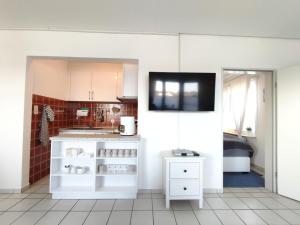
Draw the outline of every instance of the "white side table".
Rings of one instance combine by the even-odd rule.
[[[199,200],[199,208],[203,208],[203,167],[204,157],[192,157],[180,156],[182,157],[173,156],[171,151],[162,153],[163,161],[163,187],[165,195],[166,201],[166,208],[170,208],[170,200]]]

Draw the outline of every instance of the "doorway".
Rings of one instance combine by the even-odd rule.
[[[276,191],[276,187],[274,183],[275,153],[274,137],[275,123],[274,121],[275,113],[274,71],[256,70],[234,69],[224,69],[223,72],[223,187],[230,187],[246,188],[253,187],[266,188],[272,191]]]

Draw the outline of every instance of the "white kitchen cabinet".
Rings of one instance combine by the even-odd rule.
[[[92,100],[91,95],[92,95],[91,90],[92,75],[90,71],[78,70],[76,71],[72,71],[70,77],[70,100],[73,101],[90,101]]]
[[[121,83],[120,88],[121,91],[119,95],[117,96],[122,97],[129,97],[133,98],[138,96],[138,64],[123,64],[123,78],[119,80],[122,81],[122,85]]]
[[[163,159],[163,187],[165,195],[166,201],[166,208],[170,208],[170,200],[198,200],[199,204],[199,208],[203,208],[203,165],[204,157],[186,157],[184,156],[180,157],[176,157],[172,155],[171,151],[162,153]]]
[[[120,90],[120,82],[122,82],[123,66],[121,63],[81,63],[70,63],[69,67],[70,73],[70,96],[69,100],[74,101],[84,101],[107,102],[117,102],[117,97],[121,91]]]
[[[122,78],[122,64],[111,64],[107,63],[105,64],[101,64],[97,69],[93,71],[92,82],[93,101],[102,101],[113,102],[117,101],[117,97],[120,91],[119,82]]]

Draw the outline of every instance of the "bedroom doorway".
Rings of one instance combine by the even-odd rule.
[[[274,82],[273,71],[253,70],[245,70],[225,69],[223,72],[223,187],[257,187],[266,188],[272,191],[275,189],[273,179],[273,166],[275,161],[273,155],[273,130],[274,124],[273,120],[274,116],[274,96],[273,92]]]

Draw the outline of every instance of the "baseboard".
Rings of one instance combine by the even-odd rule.
[[[30,188],[30,184],[28,184],[24,186],[21,188],[21,191],[22,193],[26,191]]]
[[[258,173],[263,176],[264,176],[265,172],[265,169],[261,167],[251,163],[251,170],[252,170]]]
[[[4,194],[8,193],[9,194],[20,193],[23,191],[20,189],[0,189],[0,193],[3,194],[4,192]]]

